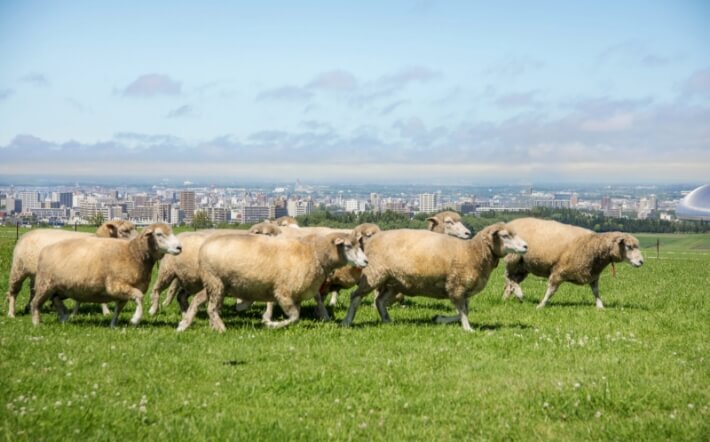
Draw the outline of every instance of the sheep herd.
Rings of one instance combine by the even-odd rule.
[[[176,330],[183,331],[191,325],[199,307],[206,302],[210,326],[220,332],[226,331],[220,313],[225,296],[237,298],[237,310],[243,310],[255,302],[267,302],[262,322],[269,328],[281,328],[298,321],[302,302],[314,297],[320,319],[330,319],[322,299],[331,292],[333,304],[339,290],[354,287],[343,326],[352,324],[363,296],[374,291],[376,308],[382,321],[389,322],[388,305],[404,296],[422,296],[450,300],[458,313],[454,316],[438,316],[436,322],[460,322],[464,330],[471,331],[468,315],[469,299],[484,289],[492,272],[503,258],[505,265],[504,300],[513,295],[522,300],[523,294],[520,283],[531,273],[548,279],[547,291],[537,308],[543,308],[563,282],[590,286],[598,308],[604,308],[599,293],[599,275],[609,264],[626,261],[636,268],[644,264],[638,240],[629,234],[618,232],[600,233],[552,221],[528,218],[490,225],[472,237],[456,212],[445,211],[428,218],[429,230],[399,229],[382,231],[374,224],[362,224],[352,229],[334,229],[322,227],[299,227],[293,218],[285,217],[255,225],[249,231],[229,230],[208,230],[174,235],[170,226],[160,223],[150,225],[138,233],[131,222],[119,221],[105,223],[93,234],[41,229],[34,230],[21,237],[14,249],[7,296],[9,317],[14,317],[16,297],[25,279],[30,278],[30,302],[25,310],[31,311],[33,324],[39,325],[42,305],[51,299],[62,323],[70,317],[62,300],[69,298],[77,302],[106,303],[116,302],[111,327],[128,301],[137,304],[130,323],[138,325],[143,314],[143,297],[150,284],[153,266],[160,261],[158,275],[151,293],[150,316],[159,313],[161,291],[168,290],[163,306],[177,297],[183,316]],[[272,317],[274,303],[278,304],[287,317],[275,322]]]

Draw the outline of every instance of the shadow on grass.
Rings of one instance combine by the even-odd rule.
[[[594,298],[590,298],[589,300],[563,300],[552,298],[549,300],[544,309],[555,308],[564,308],[575,307],[584,308],[586,307],[595,309]],[[606,301],[602,298],[606,310],[617,309],[625,309],[649,311],[649,307],[643,305],[637,304],[626,303],[618,301]],[[542,300],[525,297],[522,301],[517,301],[517,303],[532,304],[536,306]],[[511,300],[508,302],[516,302],[516,300]]]

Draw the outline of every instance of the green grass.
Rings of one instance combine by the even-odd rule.
[[[261,311],[256,306],[242,314],[234,313],[230,302],[222,312],[229,331],[222,336],[210,330],[203,312],[185,334],[173,331],[180,318],[175,304],[135,328],[126,324],[133,310],[127,305],[120,327],[112,330],[96,306],[83,305],[81,314],[62,326],[47,308],[40,327],[32,327],[29,315],[0,319],[0,435],[7,440],[204,440],[240,439],[275,440],[351,439],[360,440],[602,440],[708,440],[710,436],[710,268],[709,235],[661,236],[661,259],[655,259],[655,235],[639,235],[649,257],[642,269],[619,264],[616,279],[606,270],[600,284],[606,311],[596,311],[590,289],[564,284],[544,311],[534,309],[546,288],[543,279],[530,278],[524,282],[525,302],[502,302],[502,268],[493,274],[485,291],[472,301],[470,318],[476,333],[464,334],[459,324],[437,325],[430,320],[434,315],[454,312],[448,303],[420,298],[410,299],[404,307],[391,307],[392,324],[381,325],[371,304],[363,304],[351,329],[314,320],[314,303],[305,304],[303,321],[285,330],[265,330],[259,322]],[[5,293],[13,239],[0,238],[0,292]],[[334,312],[342,320],[348,301],[344,297]],[[27,298],[26,286],[17,305],[23,306]]]

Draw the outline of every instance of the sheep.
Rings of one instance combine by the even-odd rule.
[[[196,298],[203,294],[208,300],[208,313],[212,328],[222,333],[226,329],[219,315],[224,297],[230,294],[248,300],[277,301],[289,319],[273,322],[270,317],[263,317],[263,323],[270,328],[281,328],[299,320],[301,301],[316,295],[326,276],[336,268],[348,263],[365,268],[368,261],[357,240],[353,235],[342,233],[332,233],[324,236],[312,235],[296,238],[281,235],[276,237],[254,236],[218,236],[207,239],[199,251],[200,276],[206,288]],[[194,317],[193,305],[178,326],[178,331],[186,330]]]
[[[505,258],[506,266],[504,300],[513,292],[520,301],[524,297],[520,284],[529,273],[548,278],[547,291],[537,307],[542,309],[554,294],[562,282],[571,282],[578,285],[590,284],[595,300],[595,306],[600,309],[604,308],[599,292],[599,276],[609,263],[627,261],[634,267],[640,267],[644,262],[637,239],[631,235],[621,232],[595,233],[589,230],[552,221],[530,218],[522,218],[508,223],[529,243],[529,251],[523,256],[510,255]]]
[[[270,223],[274,224],[279,227],[283,227],[300,228],[296,219],[290,216],[283,216],[272,220],[264,220],[264,223]]]
[[[461,217],[458,213],[451,211],[442,211],[431,217],[427,218],[428,226],[428,230],[433,232],[440,233],[463,239],[467,239],[471,238],[471,232],[461,223]],[[325,293],[331,292],[331,297],[328,305],[335,306],[337,303],[338,291],[342,289],[348,289],[357,285],[361,274],[360,270],[351,266],[346,266],[335,271],[333,275],[326,281]],[[402,302],[404,298],[402,295],[398,294],[389,299],[392,301],[398,301]]]
[[[428,226],[428,230],[438,233],[445,233],[445,234],[463,239],[470,239],[472,235],[469,229],[464,226],[461,221],[461,217],[458,213],[451,211],[443,211],[431,217],[427,218]]]
[[[183,253],[176,256],[167,255],[160,261],[157,279],[153,286],[151,296],[151,305],[149,313],[153,317],[159,310],[159,300],[160,294],[167,286],[169,289],[163,305],[168,306],[176,295],[182,312],[186,311],[189,305],[187,298],[203,289],[198,270],[198,253],[203,242],[211,235],[234,234],[245,234],[250,233],[274,236],[280,234],[281,230],[276,224],[263,222],[252,226],[248,231],[229,229],[204,230],[196,232],[185,232],[177,235],[183,246]]]
[[[136,309],[130,323],[136,325],[140,322],[143,311],[142,303],[143,295],[149,285],[154,264],[166,253],[177,255],[183,248],[168,224],[156,223],[145,228],[139,235],[128,241],[118,241],[102,238],[90,238],[70,239],[45,247],[40,254],[36,279],[36,296],[31,305],[33,325],[38,325],[40,321],[40,307],[54,295],[69,297],[82,302],[103,302],[116,301],[116,307],[110,326],[115,326],[118,316],[128,300],[133,300],[136,304]],[[59,319],[63,322],[68,318],[64,315]]]
[[[383,323],[391,321],[386,308],[388,298],[397,293],[402,293],[409,296],[420,295],[436,298],[448,298],[454,305],[459,315],[451,317],[437,317],[437,323],[460,321],[464,331],[472,331],[467,315],[469,298],[484,289],[488,279],[500,259],[509,253],[526,253],[527,245],[513,230],[500,223],[485,227],[473,239],[466,241],[427,231],[403,229],[382,232],[370,239],[366,246],[370,264],[364,269],[356,290],[352,293],[348,313],[341,325],[350,326],[363,296],[373,290],[381,292],[374,301]]]
[[[127,239],[135,235],[135,225],[128,221],[118,220],[107,222],[99,226],[95,234],[53,229],[37,229],[24,234],[15,245],[6,297],[8,301],[8,317],[14,318],[16,311],[16,298],[25,279],[30,278],[30,298],[24,310],[29,312],[31,302],[35,295],[35,277],[38,267],[38,261],[41,250],[45,247],[66,239],[83,238],[94,236]],[[109,314],[108,307],[102,305],[105,314]]]

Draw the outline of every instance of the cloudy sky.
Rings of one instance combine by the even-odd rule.
[[[0,1],[0,179],[19,175],[155,177],[182,180],[300,180],[308,182],[353,182],[450,183],[454,184],[588,182],[704,182],[710,178],[710,6],[707,1],[496,1],[225,2]]]

